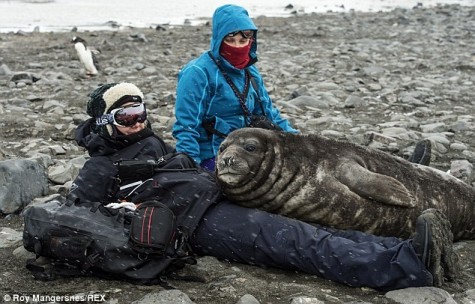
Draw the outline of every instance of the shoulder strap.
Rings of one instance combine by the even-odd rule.
[[[246,117],[250,117],[251,113],[247,107],[245,103],[248,94],[250,81],[250,74],[246,68],[245,79],[245,84],[243,92],[239,92],[238,88],[230,78],[226,71],[224,70],[220,64],[214,57],[211,53],[211,51],[208,51],[208,54],[213,61],[215,63],[222,74],[226,81],[230,86],[236,96],[237,97],[242,109],[244,114]]]
[[[26,263],[26,268],[31,272],[33,276],[36,280],[45,281],[51,281],[56,279],[60,277],[71,277],[84,276],[91,275],[88,272],[76,267],[69,266],[69,267],[63,264],[55,263],[41,263],[43,264],[38,263],[38,259],[28,259]]]
[[[215,196],[213,199],[213,193],[208,193],[205,194],[211,197],[210,198],[200,199],[199,202],[192,204],[187,217],[185,217],[183,223],[181,224],[182,230],[185,234],[187,238],[192,235],[199,222],[203,217],[206,212],[211,205],[216,204],[218,199]]]
[[[258,87],[255,79],[249,71],[247,68],[246,71],[249,75],[250,81],[257,95],[257,101],[261,109],[262,113],[262,115],[266,116],[262,102],[260,98]]]

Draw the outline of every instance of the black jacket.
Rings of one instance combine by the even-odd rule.
[[[120,160],[156,160],[165,155],[175,151],[174,147],[165,143],[162,139],[155,135],[149,127],[131,136],[119,136],[114,139],[91,132],[91,128],[94,120],[90,119],[80,125],[76,131],[76,140],[79,146],[85,147],[91,157],[85,164],[72,184],[68,199],[72,200],[78,203],[101,202],[113,202],[117,200],[118,190],[120,182],[117,177],[118,170],[114,163]]]

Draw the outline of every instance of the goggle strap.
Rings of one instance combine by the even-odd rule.
[[[249,39],[253,38],[254,34],[252,30],[247,30],[243,31],[239,31],[233,32],[227,35],[229,37],[233,37],[240,33],[244,38]],[[247,32],[247,36],[246,34]]]
[[[124,110],[124,108],[119,108],[112,110],[111,113],[106,113],[96,119],[96,125],[98,126],[102,126],[110,124],[115,124],[120,126],[124,126],[120,124],[119,124],[114,117],[118,111]],[[145,111],[145,105],[143,104],[140,105],[143,107],[143,110],[141,115],[145,115],[143,114]],[[137,115],[141,113],[139,113],[135,113],[131,115]]]
[[[112,124],[114,123],[114,119],[113,114],[109,113],[105,114],[104,114],[100,117],[96,118],[96,124],[97,126],[101,126],[105,125]]]

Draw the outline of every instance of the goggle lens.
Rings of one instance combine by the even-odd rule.
[[[240,33],[244,39],[245,38],[248,39],[253,38],[254,32],[251,30],[247,30],[243,31],[238,31],[228,34],[227,37],[233,37]]]
[[[118,126],[129,127],[134,125],[138,122],[142,123],[147,119],[147,115],[144,103],[138,103],[140,104],[135,104],[124,108],[120,108],[112,110],[111,112],[113,119],[113,123]]]

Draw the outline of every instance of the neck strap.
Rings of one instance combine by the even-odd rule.
[[[249,71],[245,68],[245,84],[243,92],[241,93],[237,87],[231,79],[227,73],[220,64],[209,51],[208,54],[217,66],[220,71],[238,99],[244,114],[246,118],[250,116],[251,116],[251,114],[245,103],[246,101],[249,89],[250,79],[250,75]]]

